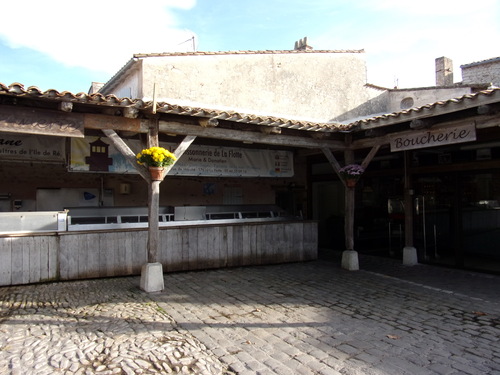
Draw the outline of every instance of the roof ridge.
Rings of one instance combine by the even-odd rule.
[[[133,55],[133,58],[159,57],[178,56],[192,56],[215,55],[226,55],[235,54],[240,55],[263,54],[295,54],[328,53],[365,53],[364,49],[360,49],[358,50],[255,50],[247,50],[225,51],[205,51],[183,52],[170,52],[148,53],[137,53]]]
[[[452,103],[459,103],[463,102],[467,99],[472,100],[482,96],[489,96],[494,94],[500,92],[500,88],[493,88],[485,90],[479,91],[475,93],[466,94],[459,97],[451,98],[445,100],[441,100],[416,107],[411,108],[403,110],[375,116],[358,120],[348,124],[352,127],[363,124],[375,123],[379,121],[402,116],[420,112],[424,110],[430,110],[438,106],[442,107]]]
[[[482,60],[475,62],[470,63],[461,65],[460,68],[466,68],[474,66],[479,65],[500,61],[500,57],[494,57],[488,59]]]

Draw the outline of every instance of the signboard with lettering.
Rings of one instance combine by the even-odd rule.
[[[390,142],[391,152],[440,146],[459,143],[462,143],[476,140],[476,134],[474,122],[471,123],[457,126],[451,126],[435,129],[430,129],[400,133],[392,136]]]
[[[59,137],[41,136],[37,136],[15,133],[4,133],[0,132],[0,159],[35,161],[50,162],[63,162],[65,159],[65,139]]]
[[[215,176],[268,177],[292,177],[294,173],[293,164],[293,155],[290,151],[237,148],[199,145],[192,145],[184,154],[171,170],[168,175],[191,176]],[[89,171],[115,173],[137,173],[135,169],[111,143],[106,137],[86,137],[82,139],[73,138],[71,142],[70,165],[70,171]],[[141,148],[138,140],[125,140],[134,153],[138,153]],[[161,143],[161,146],[171,151],[175,150],[176,144]]]
[[[29,108],[19,108],[11,106],[0,106],[0,132],[11,132],[31,134],[37,134],[68,137],[84,137],[84,129],[83,116],[78,114]]]

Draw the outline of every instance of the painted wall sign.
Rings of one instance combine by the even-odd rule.
[[[47,162],[50,161],[54,161],[61,162],[65,160],[65,139],[59,137],[41,136],[37,136],[15,133],[8,133],[0,132],[0,159],[19,160],[34,161],[34,160]]]
[[[82,115],[63,112],[51,111],[36,109],[19,108],[8,106],[0,106],[0,131],[33,134],[37,134],[68,137],[84,137],[84,127]]]
[[[191,176],[262,177],[292,177],[294,173],[293,166],[293,154],[288,151],[254,149],[234,148],[214,146],[192,145],[184,154],[171,170],[168,175]],[[137,173],[134,168],[111,143],[106,137],[86,137],[82,139],[71,139],[70,171],[78,171],[85,172],[89,171],[115,173]],[[125,141],[136,154],[141,150],[139,141],[133,140]],[[161,146],[173,151],[177,145],[162,142]]]
[[[452,126],[436,129],[429,129],[418,131],[407,132],[395,135],[391,137],[390,146],[391,144],[391,152],[440,146],[459,143],[467,142],[476,140],[475,124],[471,122],[472,123],[458,126]]]

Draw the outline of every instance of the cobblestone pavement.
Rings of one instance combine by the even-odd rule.
[[[197,340],[187,333],[180,334],[170,316],[138,288],[139,278],[118,278],[0,288],[0,374],[167,374],[171,373],[194,374],[225,374],[226,367]]]
[[[135,277],[0,288],[0,374],[126,374],[181,373],[204,374],[368,374],[500,374],[500,277],[422,265],[406,268],[396,261],[369,257],[360,257],[361,272],[341,270],[337,261],[325,261],[169,274],[165,274],[165,292],[147,294],[138,290],[139,278]]]

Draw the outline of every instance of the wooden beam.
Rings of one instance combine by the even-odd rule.
[[[425,118],[423,119],[415,119],[410,122],[410,128],[416,130],[418,130],[428,128],[435,124],[435,118]]]
[[[178,146],[174,152],[175,157],[176,155],[176,157],[178,161],[181,157],[189,147],[196,138],[195,136],[186,136],[184,139]],[[169,171],[174,167],[175,163],[171,165],[166,167],[164,171],[164,176],[169,173]]]
[[[158,120],[156,119],[150,119],[150,121],[147,140],[147,146],[148,148],[153,147],[159,147],[159,133]]]
[[[124,141],[120,137],[114,130],[110,129],[102,129],[103,132],[118,151],[127,159],[143,178],[147,181],[151,181],[150,175],[146,167],[142,166],[137,163],[136,155],[134,153]]]
[[[346,148],[344,142],[340,141],[325,140],[321,140],[300,136],[279,135],[281,134],[270,135],[261,133],[229,129],[213,128],[207,128],[196,125],[189,125],[177,122],[170,122],[159,120],[159,128],[160,132],[170,134],[199,136],[199,137],[223,140],[272,145],[292,147],[315,148],[319,148],[326,147],[337,150],[343,150]]]
[[[377,145],[373,147],[363,161],[361,165],[361,167],[365,170],[366,170],[369,164],[378,151],[380,149],[381,145]]]
[[[500,114],[497,114],[493,116],[478,116],[473,118],[474,122],[476,123],[476,127],[477,129],[481,129],[493,127],[499,127],[500,125]]]
[[[141,132],[141,120],[136,118],[130,118],[118,116],[114,116],[93,114],[86,113],[84,116],[84,125],[86,129],[113,129],[119,131],[126,131]]]
[[[2,105],[0,108],[0,132],[11,132],[29,134],[35,134],[55,136],[84,138],[84,115],[75,113],[68,113],[57,111],[52,111],[35,108],[20,108],[12,106]]]
[[[390,144],[391,140],[391,138],[389,134],[380,137],[372,138],[365,138],[353,141],[352,145],[351,146],[353,150],[357,150],[361,149],[370,148],[378,145],[379,146]],[[391,133],[394,134],[396,133]]]
[[[343,183],[345,186],[345,182],[343,178],[340,173],[341,166],[340,165],[333,154],[329,148],[325,147],[321,148],[321,149],[324,154],[335,172],[339,178]]]

